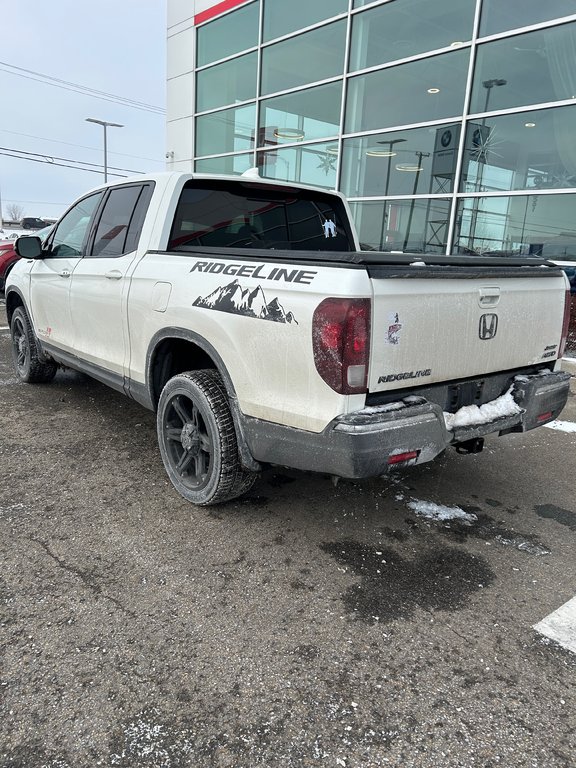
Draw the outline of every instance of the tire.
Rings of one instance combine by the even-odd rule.
[[[15,369],[21,381],[27,383],[48,383],[55,377],[57,366],[53,361],[42,361],[35,336],[26,312],[23,307],[17,307],[12,315],[11,324],[12,352]]]
[[[178,492],[189,501],[200,506],[212,505],[236,498],[249,490],[257,478],[257,473],[244,470],[240,463],[235,428],[224,383],[216,370],[209,369],[178,374],[169,380],[162,391],[157,412],[157,432],[161,456],[169,478]]]

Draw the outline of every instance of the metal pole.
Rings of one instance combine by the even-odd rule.
[[[387,198],[389,190],[389,185],[391,170],[391,158],[397,154],[393,150],[393,144],[400,143],[407,141],[406,139],[400,138],[397,139],[379,141],[376,143],[381,144],[388,145],[388,151],[383,154],[383,156],[387,157],[388,162],[386,176],[384,194]],[[389,207],[389,201],[384,202],[382,219],[380,245],[380,250],[383,251],[387,214],[387,210]]]
[[[107,127],[105,123],[103,124],[104,138],[104,180],[106,184],[108,177],[107,174]]]
[[[104,135],[104,180],[106,184],[108,179],[107,152],[107,127],[124,127],[123,125],[111,122],[103,121],[98,119],[92,118],[86,118],[86,121],[98,124],[103,127]]]
[[[413,187],[408,220],[405,237],[402,250],[405,251],[407,247],[410,236],[410,232],[413,216],[415,204],[415,197],[417,190],[419,179],[419,174],[422,170],[421,165],[422,157],[426,157],[430,156],[430,153],[420,151],[416,151],[415,153],[418,159],[418,165],[415,171],[416,174]]]

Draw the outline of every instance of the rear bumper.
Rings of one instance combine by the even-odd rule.
[[[557,418],[568,397],[570,375],[563,372],[549,372],[545,375],[523,376],[514,382],[513,397],[522,409],[520,413],[502,417],[488,423],[447,430],[441,406],[421,398],[409,397],[392,405],[371,407],[338,417],[320,433],[313,433],[251,418],[245,418],[242,431],[250,451],[255,459],[261,462],[326,473],[348,478],[362,478],[385,474],[390,467],[389,458],[416,451],[416,457],[402,462],[402,466],[424,463],[435,458],[449,446],[494,433],[502,434],[517,431],[527,431]]]

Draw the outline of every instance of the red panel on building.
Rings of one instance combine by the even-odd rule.
[[[248,0],[223,0],[210,8],[194,16],[194,24],[197,25],[224,13],[238,6],[245,4]]]

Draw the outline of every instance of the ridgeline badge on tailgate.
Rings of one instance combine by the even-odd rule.
[[[385,383],[407,379],[413,379],[423,377],[429,377],[432,373],[432,369],[423,369],[425,370],[420,370],[380,376],[377,383]]]

